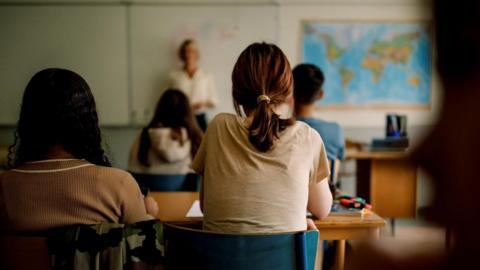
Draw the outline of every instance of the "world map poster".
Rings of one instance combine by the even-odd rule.
[[[409,23],[332,23],[316,21],[303,21],[302,26],[302,38],[301,42],[303,58],[303,62],[318,65],[325,74],[324,96],[319,103],[320,107],[330,108],[363,107],[367,106],[371,107],[394,108],[404,107],[409,108],[429,108],[431,97],[432,50],[429,23]]]

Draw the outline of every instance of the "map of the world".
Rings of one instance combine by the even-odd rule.
[[[303,35],[302,40],[303,62],[318,65],[323,71],[325,76],[324,97],[320,102],[321,106],[329,107],[336,106],[412,106],[428,107],[430,103],[431,75],[432,62],[431,57],[431,40],[427,23],[328,23],[314,22],[303,22]]]

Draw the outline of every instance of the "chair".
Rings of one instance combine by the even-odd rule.
[[[11,269],[29,269],[46,270],[51,269],[50,263],[50,259],[46,242],[46,238],[42,237],[8,235],[7,235],[0,235],[0,269],[10,270]]]
[[[136,180],[140,187],[149,189],[151,191],[173,192],[176,191],[199,191],[200,182],[200,178],[198,174],[175,175],[161,175],[145,174],[131,173]]]
[[[213,233],[166,223],[164,225],[165,255],[167,269],[211,269],[220,270],[225,269],[234,270],[249,269],[247,270],[259,269],[266,270],[270,269],[281,270],[287,270],[296,269],[301,270],[314,269],[319,234],[318,231],[308,231],[274,234],[248,234],[236,235]]]
[[[162,224],[156,220],[150,220],[129,224],[102,223],[91,225],[73,225],[56,228],[49,230],[47,243],[51,258],[51,263],[54,269],[88,269],[92,270],[109,269],[133,269],[137,270],[146,269],[152,270],[156,269],[163,270],[164,268]]]
[[[340,166],[340,160],[336,159],[334,160],[329,160],[330,171],[329,184],[330,189],[333,195],[334,194],[335,195],[337,191],[341,186],[341,184],[338,180],[338,173]]]

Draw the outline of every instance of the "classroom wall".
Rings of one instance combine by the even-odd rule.
[[[168,71],[178,66],[176,49],[181,40],[191,35],[199,39],[202,66],[213,73],[217,82],[220,104],[213,114],[226,111],[232,113],[230,73],[237,55],[250,42],[263,40],[277,43],[285,52],[293,65],[299,64],[300,22],[307,19],[331,21],[347,20],[360,21],[417,21],[432,19],[425,0],[184,0],[0,0],[0,37],[5,41],[0,44],[0,125],[14,125],[23,88],[34,72],[43,67],[60,66],[74,69],[87,79],[93,90],[99,105],[100,118],[102,125],[121,127],[142,125],[147,122],[154,110],[155,102],[165,88]],[[322,118],[339,122],[346,127],[384,126],[384,115],[392,110],[381,109],[350,109],[342,110],[318,111]],[[409,124],[414,126],[429,125],[435,121],[441,101],[441,93],[435,73],[432,79],[432,97],[431,108],[426,110],[393,110],[409,116]]]

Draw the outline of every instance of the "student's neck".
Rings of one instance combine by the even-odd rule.
[[[311,103],[313,104],[301,105],[299,109],[298,108],[297,117],[301,117],[305,118],[314,116],[314,114],[315,104]]]
[[[63,146],[59,145],[55,145],[48,150],[44,157],[44,159],[70,159],[75,158],[72,154],[65,150]]]

